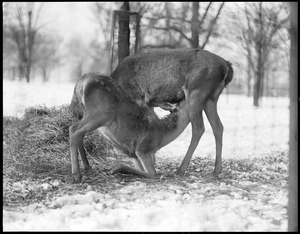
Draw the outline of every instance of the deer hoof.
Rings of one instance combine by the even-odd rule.
[[[217,177],[220,173],[221,174],[222,169],[221,171],[221,169],[217,169],[215,168],[213,172],[213,175]]]
[[[81,181],[81,175],[79,174],[75,174],[77,175],[73,174],[72,176],[73,180],[73,183],[80,183]]]

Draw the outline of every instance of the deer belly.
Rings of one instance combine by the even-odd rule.
[[[157,106],[157,104],[168,102],[169,103],[179,103],[185,97],[183,89],[183,84],[179,83],[177,84],[169,85],[169,86],[165,84],[161,84],[161,86],[156,88],[157,89],[149,90],[149,106]]]

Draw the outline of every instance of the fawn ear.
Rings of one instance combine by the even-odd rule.
[[[140,99],[136,99],[135,101],[138,105],[139,106],[144,107],[148,107],[146,103],[142,100]]]

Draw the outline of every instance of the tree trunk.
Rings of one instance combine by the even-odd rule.
[[[26,81],[28,84],[30,82],[30,78],[31,66],[31,62],[29,61],[27,61],[25,69]]]
[[[297,151],[298,143],[298,104],[297,98],[298,76],[298,37],[297,39],[298,31],[298,2],[290,2],[291,10],[291,38],[290,77],[290,125],[289,148],[289,183],[288,216],[288,231],[298,231],[298,149]]]
[[[140,14],[137,14],[136,17],[136,21],[135,36],[136,37],[135,40],[135,45],[134,54],[140,53],[139,52],[141,40],[140,42],[140,16],[141,18]]]
[[[12,65],[12,80],[15,80],[16,75],[16,71],[14,70],[16,70],[14,65],[13,67]]]
[[[254,106],[259,107],[259,101],[261,94],[262,83],[263,77],[262,79],[263,75],[262,69],[263,71],[262,57],[261,48],[261,44],[262,43],[258,42],[258,50],[257,48],[258,61],[256,71],[256,78],[253,91],[254,93],[253,92],[254,103],[253,101]]]
[[[166,28],[170,28],[170,19],[171,17],[170,4],[169,2],[165,2],[165,7],[164,5],[166,14],[165,23],[166,25],[165,26]],[[173,43],[170,29],[168,32],[168,34],[166,44],[171,44]]]
[[[198,48],[199,46],[199,2],[192,2],[192,12],[191,29],[192,36],[191,39],[191,44],[192,48]]]
[[[260,93],[259,98],[261,99],[263,97],[264,93],[264,84],[265,80],[264,82],[265,78],[265,71],[263,65],[264,67],[264,62],[262,62],[262,65],[261,70],[262,68],[261,73],[261,82]],[[261,104],[261,101],[260,102]]]
[[[47,70],[46,67],[43,67],[42,70],[43,78],[43,82],[47,82],[48,80]]]
[[[259,29],[259,33],[258,37],[255,42],[256,46],[257,58],[256,77],[256,81],[255,79],[253,98],[254,98],[253,102],[254,106],[259,107],[259,100],[261,95],[261,91],[263,78],[263,71],[264,67],[263,60],[263,48],[262,39],[263,37],[262,32],[263,34],[262,26],[263,28],[262,21],[262,2],[259,3],[258,21],[257,21]]]
[[[251,68],[249,55],[247,56],[248,60],[247,73],[248,78],[247,79],[247,97],[250,97],[251,95]]]
[[[20,81],[25,77],[24,72],[24,67],[22,62],[20,61],[19,60],[18,67],[19,79]]]
[[[129,50],[130,46],[130,35],[129,20],[130,16],[127,12],[129,12],[130,11],[129,2],[123,2],[123,4],[121,8],[121,10],[126,11],[128,11],[126,12],[119,11],[119,26],[118,45],[118,62],[120,63],[125,57],[129,56],[130,52]]]
[[[261,88],[261,83],[262,79],[261,72],[259,69],[261,69],[259,63],[257,67],[258,70],[256,72],[256,78],[253,91],[253,98],[254,98],[253,102],[254,106],[259,107],[260,92]]]
[[[185,19],[186,21],[187,14],[189,7],[189,2],[182,2],[181,11],[181,25],[180,30],[183,32],[185,24]],[[178,41],[178,44],[181,45],[183,39],[183,35],[181,33]]]

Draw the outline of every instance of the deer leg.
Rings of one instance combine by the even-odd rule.
[[[222,144],[223,130],[223,126],[217,112],[217,100],[208,100],[204,108],[204,110],[212,128],[214,134],[216,146],[216,158],[214,172],[212,172],[216,175],[220,174],[222,170],[222,157],[221,159],[222,151]]]
[[[192,132],[192,136],[190,144],[187,152],[179,168],[176,172],[178,174],[183,174],[187,168],[189,164],[193,154],[205,130],[203,119],[202,110],[198,113],[193,113],[191,117]]]
[[[204,99],[200,97],[205,97],[205,91],[198,90],[198,91],[191,92],[189,88],[188,89],[188,85],[186,82],[184,91],[187,103],[189,107],[188,112],[192,128],[192,136],[190,144],[187,152],[179,168],[177,169],[176,174],[184,174],[189,164],[193,154],[205,130],[203,119],[203,104],[204,106],[203,100]]]

